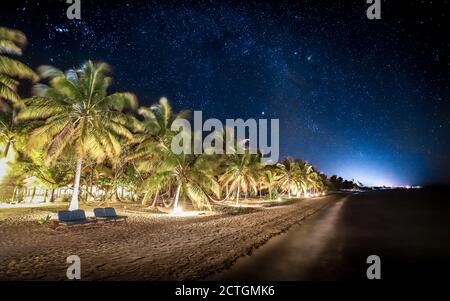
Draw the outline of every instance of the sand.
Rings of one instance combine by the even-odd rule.
[[[300,200],[288,205],[260,208],[250,213],[237,215],[219,214],[191,217],[179,217],[128,210],[118,210],[119,214],[129,215],[128,223],[99,223],[91,225],[52,228],[48,225],[38,225],[36,218],[48,214],[43,212],[3,217],[0,221],[0,280],[65,280],[67,267],[66,258],[71,255],[78,255],[81,260],[81,280],[201,280],[232,265],[235,260],[247,254],[274,236],[286,231],[293,225],[302,223],[304,219],[339,199],[339,195]]]

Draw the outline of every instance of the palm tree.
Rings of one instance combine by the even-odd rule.
[[[248,191],[253,191],[256,195],[258,187],[258,182],[261,169],[260,159],[257,155],[251,154],[248,150],[243,154],[239,154],[235,152],[234,154],[229,154],[223,162],[224,173],[220,176],[219,181],[222,185],[229,188],[230,193],[235,193],[236,201],[236,206],[240,206],[240,196],[241,192],[248,193]]]
[[[177,133],[171,130],[171,126],[174,120],[188,117],[189,111],[182,111],[175,114],[167,99],[163,97],[158,103],[150,107],[143,107],[139,108],[138,113],[144,118],[141,122],[142,127],[142,131],[136,134],[133,142],[138,144],[133,155],[128,158],[136,162],[138,171],[144,172],[150,175],[143,181],[142,185],[146,191],[144,199],[149,195],[155,195],[152,207],[156,207],[159,192],[163,189],[171,190],[171,188],[175,188],[173,211],[179,210],[179,202],[181,197],[186,197],[191,200],[194,206],[200,209],[211,209],[208,197],[208,193],[219,194],[219,187],[213,176],[211,171],[215,165],[211,156],[201,155],[182,154],[178,155],[173,153],[170,148],[172,139]]]
[[[65,74],[53,67],[45,66],[38,69],[42,78],[50,79],[50,86],[41,84],[35,88],[35,96],[25,101],[26,107],[20,111],[15,120],[21,122],[32,120],[40,120],[41,124],[31,132],[27,147],[41,149],[45,154],[45,162],[48,164],[65,152],[73,153],[76,157],[76,165],[72,198],[69,209],[74,210],[78,208],[78,198],[83,159],[88,158],[101,162],[107,159],[113,160],[120,154],[121,148],[120,137],[131,138],[133,133],[127,127],[133,119],[122,111],[127,108],[135,108],[137,104],[136,97],[132,94],[127,92],[108,95],[107,90],[111,82],[111,78],[107,76],[110,68],[107,64],[88,61],[79,68],[68,70]]]
[[[301,176],[300,181],[299,192],[306,194],[310,192],[314,192],[315,193],[323,190],[323,186],[322,179],[313,166],[302,160],[297,159],[296,162],[299,167]]]
[[[279,185],[282,190],[288,193],[288,198],[291,198],[291,192],[298,190],[302,183],[301,180],[301,172],[299,166],[296,161],[290,158],[285,158],[281,163],[277,164],[279,175]]]
[[[306,196],[308,192],[310,187],[310,183],[308,179],[309,174],[312,167],[305,162],[305,161],[298,159],[294,159],[293,161],[296,169],[296,173],[294,179],[293,191],[295,192],[297,196],[301,196],[302,194]]]
[[[309,165],[307,165],[305,169],[305,177],[306,181],[308,184],[308,188],[314,192],[315,193],[320,192],[318,191],[322,190],[321,185],[321,181],[318,173],[314,170],[313,166]]]
[[[273,168],[271,167],[273,166],[267,166],[264,171],[263,177],[262,179],[264,187],[268,189],[269,195],[269,199],[272,200],[272,194],[273,188],[275,188],[278,184],[278,183],[280,177],[278,173],[277,174],[277,169]]]
[[[14,106],[18,106],[21,102],[17,90],[18,82],[14,79],[30,79],[34,81],[38,81],[38,76],[28,67],[22,63],[4,55],[7,54],[20,56],[27,42],[26,36],[22,32],[8,28],[0,27],[0,106],[5,110],[8,106],[8,102]]]
[[[163,188],[176,187],[174,199],[173,212],[179,211],[179,202],[181,197],[186,197],[191,200],[194,206],[199,209],[211,209],[210,203],[208,197],[208,192],[220,196],[219,185],[211,175],[210,171],[214,165],[211,161],[212,157],[204,154],[200,155],[183,154],[177,155],[172,152],[166,145],[160,143],[153,149],[157,155],[158,159],[154,165],[144,164],[138,165],[139,168],[152,173],[150,177],[145,181],[144,185],[149,193],[155,193],[159,191]]]
[[[175,134],[171,129],[172,122],[180,118],[185,118],[189,115],[189,111],[182,111],[175,114],[167,98],[163,97],[155,104],[150,107],[139,107],[138,112],[142,119],[140,123],[140,131],[136,133],[132,143],[136,146],[132,154],[126,160],[136,162],[139,166],[139,170],[148,173],[158,169],[161,162],[157,157],[161,155],[161,151],[166,149],[171,146],[171,141]],[[156,209],[159,192],[162,187],[159,187],[156,191],[146,190],[144,197],[143,203],[146,203],[149,195],[154,194],[154,200],[151,207]],[[147,180],[143,184],[144,189],[149,184]]]

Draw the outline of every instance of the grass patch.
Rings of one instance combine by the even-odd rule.
[[[40,218],[37,220],[38,224],[43,225],[47,224],[49,223],[51,219],[51,215],[47,214],[45,217],[41,218]]]

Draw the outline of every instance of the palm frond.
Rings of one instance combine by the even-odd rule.
[[[210,204],[207,196],[200,186],[194,183],[189,182],[184,185],[183,189],[191,200],[196,208],[201,209],[199,210],[206,209],[211,210],[211,206]]]
[[[61,77],[64,76],[64,73],[56,67],[48,65],[43,65],[37,68],[37,69],[40,79],[50,79],[50,80],[57,77]]]
[[[21,31],[8,28],[4,27],[0,27],[0,40],[7,40],[12,42],[15,43],[18,47],[22,48],[26,45],[27,41],[26,35],[21,32]]]
[[[28,67],[24,64],[16,60],[3,56],[0,55],[0,74],[3,74],[12,77],[14,77],[22,79],[30,79],[34,82],[38,80],[38,77],[33,70]]]
[[[19,96],[16,92],[14,87],[12,87],[6,83],[6,85],[1,79],[1,75],[0,77],[0,99],[2,99],[10,101],[13,105],[17,106],[21,104],[21,100]]]
[[[133,93],[125,92],[118,92],[107,96],[105,100],[108,105],[112,109],[119,111],[123,111],[125,109],[130,109],[135,110],[137,107],[137,98]]]
[[[0,39],[0,54],[18,55],[18,56],[22,55],[22,48],[17,45],[17,44],[10,40]]]

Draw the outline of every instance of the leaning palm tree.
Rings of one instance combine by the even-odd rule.
[[[66,151],[76,155],[76,167],[75,171],[73,193],[69,209],[74,210],[78,208],[78,198],[83,160],[87,158],[101,162],[107,159],[114,160],[119,154],[121,150],[121,137],[131,138],[132,134],[128,126],[132,117],[124,113],[125,108],[135,108],[137,104],[136,96],[127,92],[108,95],[107,90],[111,82],[111,78],[107,76],[110,68],[107,64],[88,61],[79,68],[69,70],[64,73],[52,67],[46,66],[38,69],[42,78],[49,78],[49,86],[42,84],[34,88],[36,96],[25,100],[26,107],[20,111],[16,118],[17,123],[32,120],[38,120],[42,123],[31,132],[28,143],[28,147],[42,150],[45,155],[45,161],[47,165]]]
[[[38,77],[35,72],[21,62],[6,56],[7,55],[13,55],[20,56],[27,42],[26,36],[21,32],[16,30],[0,27],[0,106],[3,108],[7,108],[9,103],[16,107],[21,103],[20,98],[17,92],[18,81],[15,79],[30,79],[34,81],[38,81]]]

